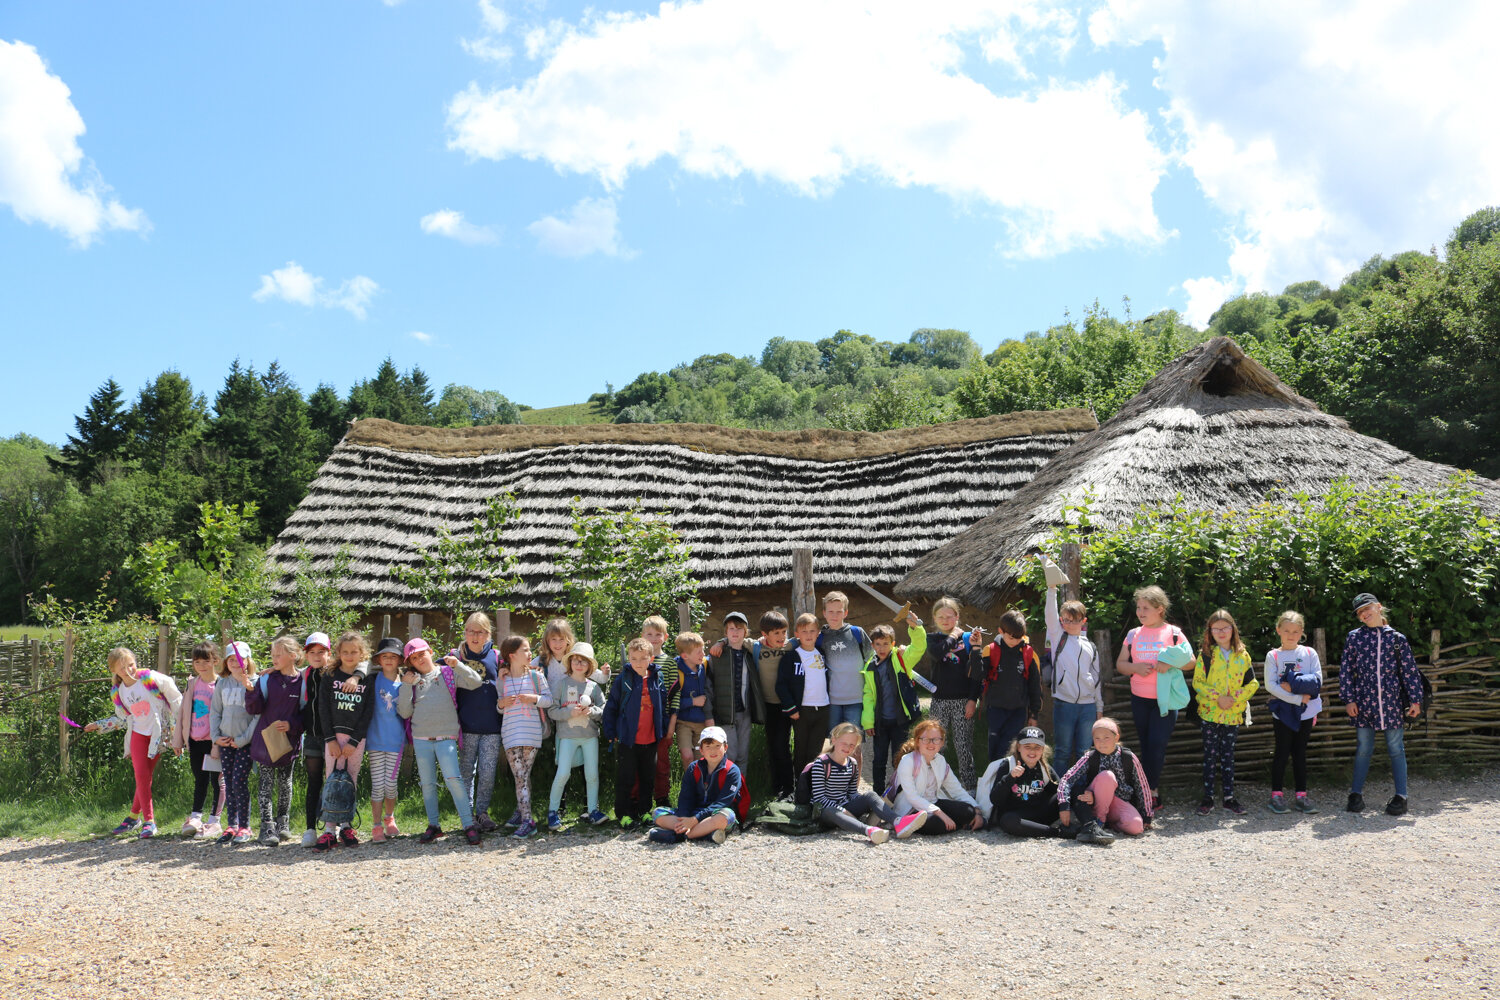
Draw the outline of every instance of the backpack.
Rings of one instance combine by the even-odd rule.
[[[309,699],[307,675],[311,668],[303,671],[300,675],[301,682],[298,709],[300,711],[305,710]],[[263,699],[268,698],[268,682],[269,672],[259,674],[257,681],[260,694]]]
[[[1058,680],[1056,674],[1056,667],[1057,657],[1065,646],[1070,634],[1064,631],[1056,649],[1047,644],[1039,656],[1039,668],[1041,672],[1041,679],[1049,694],[1056,696]],[[1096,645],[1092,662],[1093,666],[1097,671],[1099,664],[1099,652]]]
[[[738,822],[742,827],[748,822],[750,811],[751,797],[742,773],[742,779],[739,792],[733,802],[733,808]],[[701,780],[702,768],[706,766],[704,761],[700,759],[694,761],[690,769],[692,780],[696,781]],[[717,788],[722,791],[726,780],[728,766],[718,769]],[[734,762],[726,757],[725,761],[726,765]]]
[[[345,768],[338,768],[325,776],[320,799],[320,822],[339,825],[354,824],[357,798],[357,786]]]
[[[794,803],[798,805],[811,806],[811,769],[821,763],[823,765],[825,782],[828,778],[831,770],[831,760],[827,754],[823,753],[804,766],[798,777],[794,797]]]
[[[998,638],[989,645],[989,668],[984,679],[978,701],[982,703],[990,683],[997,678],[1001,653],[1001,640]],[[1023,664],[1022,671],[1023,680],[1027,678],[1031,669],[1038,661],[1038,656],[1035,650],[1027,640],[1020,646]]]

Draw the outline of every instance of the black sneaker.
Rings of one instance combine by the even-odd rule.
[[[469,845],[478,847],[481,843],[481,832],[476,824],[465,829],[464,834]]]
[[[651,842],[665,844],[675,844],[677,841],[677,835],[673,832],[661,827],[653,827],[648,834],[648,838]]]
[[[1350,792],[1346,806],[1346,811],[1350,812],[1359,813],[1365,811],[1365,804],[1361,794]]]
[[[418,842],[422,844],[429,844],[433,842],[442,835],[442,831],[440,827],[435,825],[429,825],[423,833],[418,836]]]
[[[1197,815],[1204,816],[1208,815],[1213,811],[1214,805],[1213,799],[1209,796],[1204,796],[1201,800],[1196,810]]]
[[[1235,815],[1243,815],[1247,812],[1246,808],[1234,797],[1230,797],[1223,800],[1223,808]]]
[[[1390,800],[1385,808],[1385,814],[1392,816],[1400,816],[1406,814],[1408,810],[1408,799],[1404,796],[1396,795]]]

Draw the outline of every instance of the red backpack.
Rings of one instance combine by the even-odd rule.
[[[980,697],[982,701],[989,685],[998,675],[1001,651],[1000,646],[1002,641],[998,638],[989,645],[989,667],[982,686]],[[1024,640],[1021,646],[1023,666],[1022,673],[1023,680],[1027,678],[1031,669],[1038,666],[1038,659],[1035,651],[1028,640]]]
[[[750,813],[751,797],[742,772],[742,779],[740,789],[733,803],[733,809],[741,826],[747,823]],[[701,769],[706,763],[700,759],[694,761],[690,768],[692,780],[697,781],[701,780],[702,773]],[[724,787],[727,774],[727,766],[718,769],[717,788],[721,791]],[[726,756],[725,761],[726,765],[735,763]]]

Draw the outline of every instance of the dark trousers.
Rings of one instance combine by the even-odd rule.
[[[1275,740],[1271,770],[1271,784],[1273,793],[1282,791],[1287,761],[1289,756],[1292,763],[1296,792],[1307,792],[1307,745],[1314,725],[1315,719],[1304,719],[1297,730],[1290,729],[1279,721],[1272,721]]]
[[[1233,798],[1234,772],[1234,758],[1238,726],[1202,721],[1204,797],[1211,799],[1213,795],[1216,769],[1221,777],[1224,799]]]
[[[802,706],[799,711],[799,718],[793,721],[793,730],[795,737],[794,771],[796,775],[822,751],[823,744],[829,733],[829,708],[825,706],[814,708]]]
[[[206,739],[202,740],[189,739],[188,743],[190,764],[194,780],[192,812],[201,813],[207,803],[211,802],[213,806],[211,814],[217,816],[222,808],[222,794],[216,794],[221,787],[221,772],[204,771],[203,763],[212,751],[212,742]]]
[[[656,804],[664,806],[672,805],[669,800],[671,775],[674,760],[677,756],[675,732],[668,732],[656,745],[656,755],[654,777],[654,793]]]
[[[771,778],[773,798],[793,794],[795,787],[791,743],[793,722],[780,711],[779,705],[768,705],[764,728]]]
[[[906,723],[899,720],[891,720],[877,719],[874,728],[874,758],[872,764],[872,775],[875,790],[883,795],[887,786],[887,769],[895,766],[895,755],[906,738],[908,730]]]
[[[941,798],[933,801],[956,825],[955,830],[965,829],[973,822],[976,812],[974,807],[960,801]],[[929,816],[917,832],[930,835],[942,834],[949,832],[941,820],[934,816]]]
[[[988,746],[988,760],[992,762],[1005,756],[1008,752],[1011,744],[1025,727],[1028,717],[1025,706],[1014,709],[1007,709],[992,707],[986,709],[989,733]]]
[[[819,812],[818,820],[820,824],[835,827],[859,834],[866,834],[867,826],[864,818],[873,814],[878,820],[888,825],[894,823],[897,818],[893,810],[876,794],[867,792],[854,795],[841,807],[825,807]]]
[[[306,824],[305,829],[315,829],[321,812],[321,793],[324,781],[324,758],[321,753],[317,756],[304,756],[304,763],[307,777],[304,802]]]
[[[248,827],[250,802],[249,778],[253,763],[250,748],[220,747],[221,762],[225,785],[226,803],[225,828],[233,827],[240,828]]]
[[[1158,790],[1167,746],[1177,721],[1178,713],[1175,709],[1165,716],[1161,716],[1156,698],[1145,698],[1132,694],[1131,699],[1132,712],[1140,746],[1139,755],[1151,792]]]
[[[653,742],[642,744],[618,744],[616,758],[615,810],[617,819],[645,816],[650,813],[652,798],[652,784],[657,764],[657,744]]]
[[[1037,838],[1042,837],[1062,837],[1061,830],[1054,830],[1049,823],[1058,819],[1058,810],[1054,799],[1052,811],[1052,820],[1044,823],[1034,819],[1024,817],[1019,812],[1011,811],[1000,815],[992,821],[992,826],[996,826],[1012,836]]]

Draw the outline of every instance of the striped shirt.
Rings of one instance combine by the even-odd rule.
[[[529,670],[518,678],[503,672],[499,679],[500,694],[502,698],[526,694],[539,694],[541,698],[537,705],[524,702],[518,702],[504,710],[501,731],[503,745],[506,749],[522,746],[541,747],[543,743],[543,732],[539,709],[551,705],[551,693],[545,683],[534,683],[541,678],[538,671]]]
[[[830,808],[840,808],[858,792],[859,773],[857,759],[851,756],[841,765],[829,754],[822,754],[810,764],[811,802],[815,809]]]

